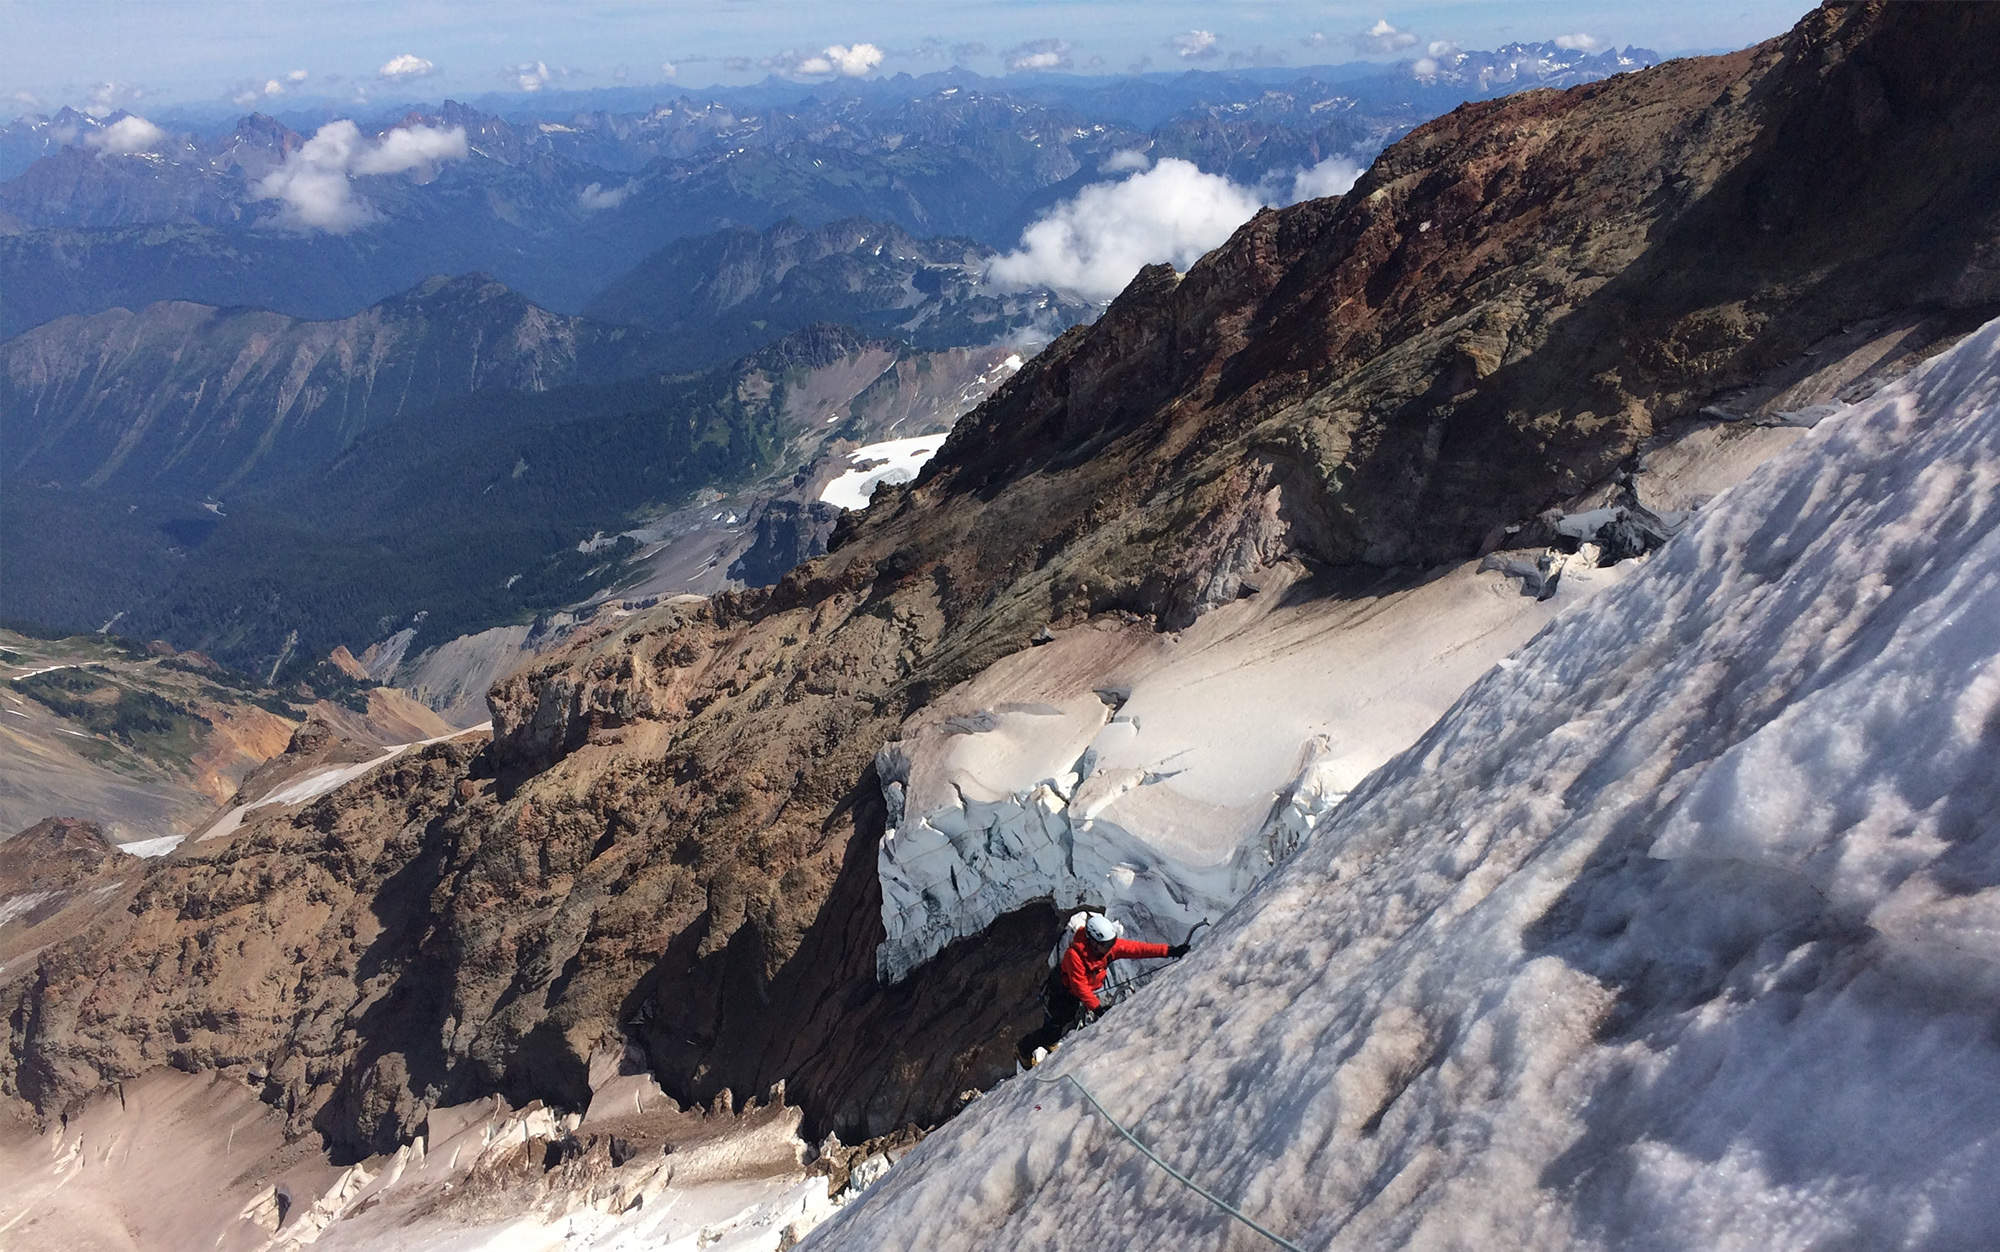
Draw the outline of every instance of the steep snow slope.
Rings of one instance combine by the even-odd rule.
[[[1072,1074],[1167,1158],[1304,1248],[1972,1248],[2000,1244],[2000,1038],[2000,537],[2000,323],[1992,323],[1911,378],[1836,416],[1723,498],[1631,580],[1553,626],[1353,794],[1294,859],[1251,894],[1172,978],[1159,980],[1032,1076],[1005,1084],[906,1160],[869,1198],[821,1231],[814,1248],[1268,1247],[1134,1153],[1056,1075]]]

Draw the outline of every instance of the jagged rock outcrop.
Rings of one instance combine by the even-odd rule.
[[[428,961],[420,945],[434,890],[436,857],[475,748],[447,742],[410,755],[308,808],[298,821],[255,826],[228,842],[190,844],[146,873],[135,857],[91,861],[89,892],[72,892],[58,909],[36,911],[0,930],[0,962],[8,967],[47,944],[24,968],[66,990],[10,977],[3,993],[14,1045],[0,1061],[6,1087],[47,1110],[59,1109],[80,1090],[166,1063],[185,1070],[261,1064],[270,1075],[264,1092],[304,1130],[321,1111],[334,1143],[390,1146],[414,1128],[405,1117],[427,1087],[445,1080],[434,1068],[434,1033],[452,1003],[410,980]],[[538,1076],[573,1095],[576,1082],[554,1071]],[[21,839],[47,840],[46,824],[0,846],[9,854]],[[69,984],[89,969],[89,987]],[[505,926],[488,934],[507,945]],[[105,967],[92,957],[120,953]],[[108,1019],[128,1029],[102,1031]]]
[[[1459,109],[1398,143],[1345,198],[1263,213],[1183,277],[1148,269],[1093,327],[1068,332],[966,422],[915,485],[887,489],[835,534],[832,551],[762,591],[670,604],[601,626],[494,689],[491,750],[441,744],[282,822],[153,868],[117,925],[51,948],[0,987],[14,1024],[6,1084],[45,1109],[142,1064],[256,1058],[271,1066],[272,1097],[352,1151],[408,1135],[428,1102],[493,1090],[573,1101],[591,1047],[624,1035],[677,1097],[761,1091],[782,1077],[813,1133],[864,1134],[949,1114],[962,1092],[1005,1072],[1012,1029],[1028,1020],[1051,916],[1024,909],[883,988],[873,978],[880,906],[873,848],[885,820],[872,757],[911,712],[1055,623],[1122,611],[1177,627],[1273,563],[1408,565],[1466,558],[1612,473],[1659,432],[1784,401],[1835,340],[1882,364],[1978,322],[2000,298],[2000,74],[1984,51],[2000,41],[2000,12],[1986,6],[1865,6],[1812,13],[1788,36],[1740,53]],[[220,999],[219,986],[286,988],[264,1011]]]
[[[18,896],[0,897],[0,915],[11,921],[19,916],[32,919],[43,903],[55,902],[83,882],[99,876],[119,855],[98,824],[80,819],[51,817],[0,842],[0,881],[8,892],[39,896],[36,904],[23,904]]]
[[[820,501],[779,497],[759,501],[749,523],[755,535],[750,547],[730,565],[729,576],[753,587],[770,586],[798,565],[824,553],[842,512],[838,506]]]

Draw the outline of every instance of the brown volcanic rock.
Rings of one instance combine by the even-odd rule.
[[[401,1084],[433,1077],[424,1066],[437,1053],[437,1017],[451,1006],[419,989],[436,880],[440,842],[454,841],[448,820],[477,745],[458,741],[414,752],[307,808],[296,820],[253,824],[227,843],[186,845],[174,856],[146,863],[127,856],[91,865],[92,880],[122,871],[129,884],[82,920],[83,904],[58,919],[68,934],[4,936],[0,999],[14,1024],[12,1049],[0,1062],[0,1080],[48,1114],[105,1081],[133,1076],[165,1064],[186,1070],[265,1063],[271,1074],[266,1091],[302,1127],[333,1097],[364,1143],[375,1122],[412,1103],[407,1095],[387,1098],[375,1076],[393,1072]],[[9,856],[21,840],[52,840],[45,824],[0,846]],[[11,959],[18,946],[46,944],[30,964]]]
[[[1999,101],[1993,68],[1957,52],[1995,34],[1996,15],[1978,5],[1815,13],[1788,38],[1730,56],[1688,61],[1563,92],[1539,91],[1459,109],[1391,147],[1343,200],[1263,213],[1174,287],[1164,271],[1142,276],[1143,304],[1058,344],[1010,394],[961,427],[920,496],[986,495],[1028,465],[1069,474],[1073,487],[1048,499],[1086,522],[1064,556],[1091,580],[1089,608],[1124,604],[1180,622],[1214,593],[1215,556],[1244,542],[1270,544],[1248,507],[1275,488],[1290,548],[1327,563],[1428,563],[1474,552],[1495,525],[1519,520],[1611,472],[1655,431],[1773,373],[1853,322],[1925,306],[1959,327],[1978,322],[2000,301]]]
[[[0,894],[67,891],[98,875],[120,855],[95,822],[53,816],[0,842]]]
[[[852,1137],[939,1118],[1010,1065],[1008,1038],[1028,1022],[1052,918],[1026,909],[884,989],[872,979],[880,902],[873,857],[884,819],[871,757],[911,710],[1027,642],[1047,622],[1118,610],[1181,624],[1268,564],[1426,563],[1474,555],[1494,534],[1614,471],[1655,433],[1709,405],[1771,401],[1816,344],[1868,319],[1900,317],[1933,338],[1985,317],[2000,298],[1999,8],[1933,5],[1823,10],[1759,49],[1461,109],[1390,149],[1347,198],[1262,214],[1184,277],[1148,269],[1094,326],[1068,333],[963,425],[926,475],[840,529],[833,551],[763,591],[674,604],[583,632],[565,651],[493,688],[494,747],[478,758],[459,741],[411,755],[304,812],[151,869],[128,915],[41,955],[35,975],[2,987],[14,1026],[8,1084],[44,1109],[143,1063],[268,1062],[274,1099],[357,1153],[415,1132],[427,1107],[491,1090],[578,1103],[591,1049],[624,1035],[643,1046],[667,1090],[685,1099],[758,1092],[783,1077],[815,1136],[830,1127]]]

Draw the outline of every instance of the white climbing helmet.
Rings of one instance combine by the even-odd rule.
[[[1084,928],[1089,937],[1098,944],[1109,944],[1118,937],[1120,927],[1103,914],[1092,914],[1086,922]]]

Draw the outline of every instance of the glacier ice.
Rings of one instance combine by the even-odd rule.
[[[910,482],[945,443],[946,432],[931,435],[890,440],[863,446],[848,455],[852,467],[828,482],[818,499],[848,510],[866,509],[877,486]]]
[[[1215,610],[1176,637],[1108,619],[1053,634],[1050,644],[1005,659],[917,715],[876,757],[890,818],[878,855],[885,937],[878,952],[878,975],[893,983],[950,943],[1035,900],[1105,908],[1136,937],[1178,942],[1202,919],[1217,917],[1295,848],[1355,783],[1422,733],[1476,678],[1572,604],[1624,577],[1627,566],[1596,569],[1584,562],[1564,578],[1561,597],[1523,598],[1515,583],[1466,564],[1421,584],[1354,599],[1289,595],[1296,570],[1267,570],[1259,595]]]
[[[816,1233],[812,1248],[1257,1247],[1260,1242],[1119,1142],[1071,1090],[1036,1080],[1071,1072],[1166,1159],[1300,1245],[1313,1248],[1956,1249],[2000,1246],[2000,583],[2000,323],[1992,323],[1877,396],[1833,415],[1698,515],[1633,577],[1554,624],[1355,790],[1299,853],[1250,891],[1188,959],[1073,1040],[1037,1074],[1004,1084],[931,1137],[867,1197]]]

